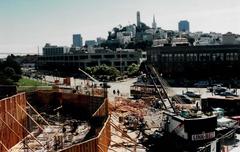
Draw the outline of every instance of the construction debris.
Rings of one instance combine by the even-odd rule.
[[[162,116],[161,106],[154,96],[149,97],[145,97],[137,100],[131,99],[127,99],[123,97],[115,97],[115,100],[111,103],[109,107],[111,112],[112,124],[113,129],[112,130],[112,140],[114,140],[111,145],[114,150],[126,149],[128,151],[145,151],[146,148],[140,143],[142,143],[141,139],[148,135],[153,133],[160,128],[161,128]],[[130,142],[127,140],[132,140],[136,142]],[[115,128],[118,127],[118,129]]]
[[[35,124],[30,125],[33,127],[33,131],[25,138],[18,144],[13,147],[8,151],[13,152],[25,152],[25,150],[30,150],[35,152],[56,151],[60,149],[66,148],[69,147],[74,144],[81,142],[85,137],[89,131],[90,129],[90,125],[86,122],[81,121],[74,119],[64,117],[59,115],[60,114],[52,115],[46,115],[44,116],[45,118],[42,117],[43,121],[39,116],[40,115],[33,114],[35,115],[30,116],[32,120],[36,119]],[[44,121],[49,122],[51,124],[47,125],[45,124]]]

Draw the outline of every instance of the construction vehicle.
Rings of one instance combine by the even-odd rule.
[[[169,87],[165,81],[160,77],[158,73],[153,66],[149,65],[145,65],[145,70],[147,77],[151,79],[152,82],[155,87],[157,94],[158,92],[159,99],[162,103],[164,111],[163,114],[162,129],[164,132],[165,136],[170,136],[173,144],[177,143],[176,147],[178,147],[178,150],[187,151],[198,151],[200,147],[205,145],[210,142],[215,140],[216,135],[217,121],[217,115],[207,115],[201,112],[198,108],[194,109],[176,109],[175,103],[183,103],[180,101],[176,101],[182,99],[177,99],[173,101],[169,98],[168,94],[169,90]],[[216,146],[216,142],[215,144],[214,146]]]

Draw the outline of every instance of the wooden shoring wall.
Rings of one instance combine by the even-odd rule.
[[[94,112],[92,116],[94,117],[95,116],[104,116],[108,115],[108,99],[106,99],[108,98],[104,99],[104,103],[95,111],[95,114]]]
[[[108,146],[109,146],[111,141],[110,116],[108,116],[108,100],[106,99],[105,98],[104,102],[97,110],[92,116],[92,117],[101,116],[107,116],[107,118],[103,126],[99,132],[98,133],[97,137],[72,146],[63,150],[60,151],[63,152],[103,152],[101,151],[107,152],[108,150]]]
[[[6,147],[6,148],[2,147],[4,146],[0,144],[0,152],[5,152],[7,148],[9,149],[23,139],[27,134],[21,126],[12,118],[5,112],[7,111],[12,115],[24,126],[26,125],[26,121],[27,117],[25,113],[21,110],[19,106],[16,105],[16,103],[20,105],[23,109],[26,109],[26,98],[25,93],[20,93],[13,96],[0,100],[0,140]]]
[[[60,106],[61,105],[67,110],[71,109],[71,112],[75,111],[79,112],[79,109],[83,110],[87,110],[85,111],[89,114],[90,118],[104,102],[104,97],[96,96],[92,96],[80,94],[66,93],[54,91],[46,91],[40,90],[36,92],[35,93],[34,98],[32,104],[41,104],[46,106],[47,108],[49,104],[50,105],[56,105]]]
[[[37,94],[38,100],[41,102],[43,98],[43,103],[47,105],[54,98],[55,102],[57,100],[63,104],[63,106],[67,104],[69,107],[69,105],[81,108],[81,109],[84,108],[88,109],[89,113],[91,113],[91,117],[106,117],[106,119],[102,128],[96,130],[96,137],[72,146],[62,150],[59,151],[62,152],[103,152],[101,151],[107,152],[111,141],[110,118],[108,114],[108,99],[104,99],[104,97],[94,96],[96,97],[86,95],[74,94],[70,93],[54,92],[50,92],[38,91]]]
[[[105,123],[98,136],[97,137],[72,146],[68,148],[62,150],[59,152],[102,152],[102,149],[105,152],[109,151],[108,150],[108,146],[110,145],[111,139],[110,122],[110,117],[109,115]]]

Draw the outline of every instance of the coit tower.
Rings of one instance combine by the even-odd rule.
[[[137,27],[140,27],[141,22],[140,19],[140,13],[141,12],[137,11]]]

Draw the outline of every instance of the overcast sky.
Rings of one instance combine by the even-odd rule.
[[[65,45],[70,46],[72,42],[72,33],[81,33],[84,40],[89,39],[94,39],[97,37],[106,37],[108,32],[115,26],[120,24],[124,26],[125,25],[136,23],[136,11],[141,11],[141,21],[145,22],[147,25],[151,25],[153,16],[155,14],[157,25],[165,29],[177,30],[178,20],[189,20],[190,24],[190,29],[192,32],[197,31],[211,32],[210,31],[225,33],[229,31],[240,34],[240,0],[0,0],[0,52],[30,52],[37,53],[37,47],[43,47],[46,42],[58,45]]]

